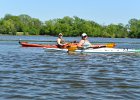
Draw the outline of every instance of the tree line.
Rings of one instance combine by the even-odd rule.
[[[44,22],[40,21],[39,19],[30,17],[29,15],[23,14],[16,16],[10,14],[6,14],[3,19],[2,17],[0,20],[0,34],[17,35],[46,35],[57,36],[59,32],[63,33],[64,36],[79,36],[83,33],[87,33],[89,35],[87,36],[101,37],[120,38],[140,38],[140,20],[138,19],[131,19],[129,20],[127,25],[123,25],[122,23],[118,24],[102,25],[90,20],[86,20],[78,17],[76,16],[71,17],[67,16],[63,17],[64,18],[59,18],[48,20]]]

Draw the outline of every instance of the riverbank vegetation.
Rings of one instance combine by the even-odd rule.
[[[36,18],[33,18],[28,15],[23,14],[18,16],[16,16],[9,14],[7,14],[4,16],[5,17],[0,19],[0,34],[6,35],[4,34],[13,35],[48,35],[55,36],[59,34],[60,32],[64,34],[64,36],[80,36],[83,32],[88,34],[88,36],[101,37],[120,38],[140,38],[140,20],[136,19],[131,19],[129,20],[127,25],[119,24],[101,25],[93,21],[89,20],[82,19],[76,16],[71,17],[67,16],[66,16],[63,18],[59,18],[48,20],[44,22],[43,22]]]

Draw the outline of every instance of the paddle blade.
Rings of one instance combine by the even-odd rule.
[[[105,45],[105,46],[109,48],[113,48],[117,45],[114,43],[109,43]]]
[[[75,52],[73,51],[77,50],[77,46],[70,46],[69,48],[68,46],[68,51],[70,51]]]
[[[78,43],[68,43],[68,47],[67,45],[68,52],[69,51],[73,52],[78,49],[77,44]]]
[[[71,47],[67,49],[69,50],[67,51],[75,52],[73,51],[77,50],[77,47]]]

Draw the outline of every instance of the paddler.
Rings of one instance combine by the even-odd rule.
[[[62,33],[59,33],[57,40],[57,44],[59,48],[64,48],[66,44],[64,39],[63,38],[62,39],[63,35]]]
[[[81,39],[82,38],[78,44],[78,48],[85,48],[83,49],[88,48],[99,48],[103,46],[104,45],[93,45],[89,42],[88,37],[86,33],[84,33],[81,35]]]

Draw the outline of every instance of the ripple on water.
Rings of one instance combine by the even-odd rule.
[[[22,99],[29,100],[36,99],[45,100],[50,99],[71,100],[75,99],[76,100],[113,100],[134,99],[136,100],[140,98],[139,93],[140,95],[140,73],[139,75],[140,70],[139,68],[140,56],[131,54],[122,54],[124,55],[114,54],[75,54],[59,53],[45,52],[41,49],[34,48],[19,48],[18,49],[16,45],[15,49],[10,50],[0,53],[0,99],[11,99],[16,100]]]

